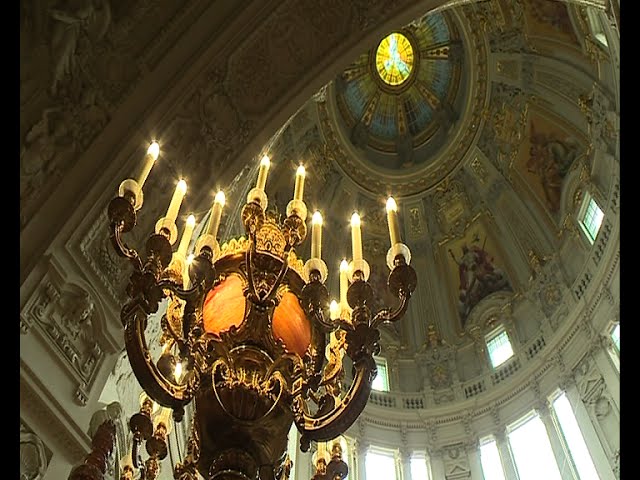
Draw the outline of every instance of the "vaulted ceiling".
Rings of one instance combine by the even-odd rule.
[[[617,282],[607,277],[617,257],[619,186],[619,39],[614,14],[596,1],[517,0],[463,1],[356,0],[135,2],[102,0],[91,2],[21,2],[20,175],[21,306],[25,307],[54,269],[57,281],[82,285],[96,299],[102,314],[94,329],[106,359],[120,351],[119,303],[127,267],[110,253],[104,212],[120,181],[137,171],[148,141],[158,138],[163,152],[147,183],[137,243],[167,205],[177,179],[185,176],[190,186],[181,214],[204,217],[217,188],[225,189],[229,205],[222,222],[223,235],[239,234],[238,211],[254,181],[260,156],[268,152],[274,164],[266,188],[273,205],[283,212],[292,194],[295,169],[301,162],[308,170],[305,199],[310,210],[320,209],[326,218],[323,249],[333,275],[327,284],[336,296],[339,259],[350,256],[348,219],[354,209],[362,213],[365,257],[370,261],[378,308],[391,301],[386,291],[388,233],[383,204],[390,193],[399,201],[403,240],[410,247],[419,285],[406,319],[384,331],[383,353],[396,362],[394,386],[401,391],[437,390],[442,406],[461,399],[445,389],[483,376],[482,334],[500,322],[509,326],[524,351],[545,335],[548,346],[570,313],[582,305],[584,292],[602,280],[617,297]],[[591,246],[578,226],[579,210],[588,191],[606,212],[599,243]],[[466,251],[480,252],[486,275],[480,289],[460,266]],[[385,53],[377,48],[393,32],[402,34]],[[432,356],[436,346],[447,359],[438,363]],[[84,378],[90,391],[97,377]],[[395,64],[397,77],[384,76]]]

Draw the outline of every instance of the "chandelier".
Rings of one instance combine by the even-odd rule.
[[[217,236],[225,200],[222,191],[215,195],[208,222],[197,239],[192,239],[195,223],[193,216],[188,219],[177,248],[173,249],[179,237],[176,219],[187,188],[183,179],[178,184],[165,216],[158,220],[141,253],[127,246],[124,235],[135,227],[143,201],[143,186],[159,154],[159,145],[154,141],[148,149],[140,176],[124,180],[108,207],[110,237],[115,251],[133,266],[126,290],[128,298],[120,311],[127,354],[133,371],[146,396],[139,411],[128,422],[133,436],[132,463],[125,472],[126,479],[138,468],[144,478],[154,480],[158,474],[160,461],[167,456],[167,424],[182,420],[188,403],[194,408],[186,456],[174,468],[174,479],[196,480],[199,475],[208,480],[288,480],[291,463],[287,455],[288,434],[293,423],[300,433],[300,449],[307,452],[312,442],[328,442],[345,432],[365,408],[377,370],[373,356],[379,353],[380,324],[398,321],[405,313],[417,280],[410,262],[410,249],[401,242],[397,206],[393,198],[386,200],[390,243],[387,257],[389,291],[399,300],[396,306],[371,312],[373,300],[379,295],[368,281],[371,267],[363,257],[360,217],[355,212],[351,219],[352,260],[340,265],[340,302],[330,301],[326,286],[328,268],[322,257],[322,215],[313,212],[311,224],[311,256],[304,262],[295,253],[307,236],[307,208],[303,199],[305,171],[301,165],[296,172],[293,197],[282,220],[268,206],[265,188],[270,162],[266,155],[261,159],[256,186],[249,191],[240,216],[247,235],[219,243]],[[336,480],[348,475],[338,444],[318,462],[315,478]],[[145,331],[150,321],[160,321],[161,337],[149,345]],[[349,385],[344,384],[343,356],[351,358],[354,376]],[[160,420],[151,414],[154,402],[164,408]],[[167,308],[160,320],[155,316],[164,300]],[[144,463],[140,454],[143,443],[149,456]],[[152,358],[153,346],[162,350],[157,359]],[[196,240],[191,256],[187,249]]]

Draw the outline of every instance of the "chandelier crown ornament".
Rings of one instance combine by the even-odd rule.
[[[240,215],[246,235],[219,243],[218,230],[226,198],[221,191],[215,195],[208,221],[196,241],[191,241],[197,219],[190,215],[176,249],[178,230],[176,219],[187,190],[185,181],[178,182],[166,215],[158,220],[141,254],[125,243],[125,235],[135,227],[143,200],[142,187],[160,152],[159,144],[153,142],[146,153],[144,168],[138,179],[124,179],[108,207],[110,237],[115,251],[133,266],[126,290],[129,297],[120,312],[129,364],[145,394],[139,412],[131,416],[130,427],[133,437],[132,460],[126,474],[138,468],[150,480],[156,478],[167,451],[166,438],[172,421],[182,421],[186,405],[193,405],[194,420],[185,457],[174,468],[174,479],[195,480],[198,475],[210,480],[286,480],[292,463],[286,454],[288,433],[293,422],[301,434],[300,448],[307,452],[312,442],[329,442],[350,428],[366,405],[376,373],[375,354],[379,353],[380,323],[398,321],[405,313],[417,279],[410,262],[410,249],[400,241],[396,202],[390,215],[388,211],[391,245],[387,257],[390,270],[388,285],[399,301],[397,307],[371,312],[374,289],[368,282],[370,266],[363,257],[361,223],[357,211],[352,215],[352,260],[340,263],[340,302],[331,302],[325,283],[330,272],[322,256],[322,213],[315,211],[311,220],[311,256],[304,262],[295,252],[307,237],[307,208],[303,198],[306,172],[302,165],[296,170],[294,194],[282,219],[267,210],[266,181],[271,162],[267,155],[261,158],[256,186],[249,191]],[[160,356],[154,359],[145,330],[164,300],[167,306],[160,319],[160,339],[150,339],[162,346]],[[344,478],[347,472],[338,445],[330,458],[325,459],[327,478]],[[354,364],[353,380],[343,389],[344,371],[342,360],[346,354]],[[143,442],[149,455],[146,463],[140,460]],[[154,413],[154,406],[161,406],[161,414]]]

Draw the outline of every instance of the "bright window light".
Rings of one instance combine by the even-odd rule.
[[[377,369],[377,374],[372,384],[372,389],[374,390],[387,392],[389,391],[388,372],[386,360],[383,358],[375,358]]]
[[[519,480],[562,480],[550,443],[544,424],[536,414],[508,434],[509,441],[516,466]]]
[[[411,476],[412,480],[430,480],[431,476],[429,470],[426,457],[423,455],[412,455],[410,461]]]
[[[366,480],[395,480],[396,476],[395,461],[391,453],[382,453],[374,451],[369,451],[366,455],[365,460]]]
[[[584,203],[582,209],[582,214],[580,217],[580,226],[591,244],[594,243],[603,220],[604,214],[603,212],[591,195],[587,194],[585,197]]]
[[[614,328],[612,329],[610,334],[613,342],[617,349],[619,353],[620,349],[620,324],[616,324]]]
[[[491,440],[484,443],[480,446],[480,453],[483,475],[486,480],[506,480],[498,448],[495,440]]]
[[[558,420],[567,445],[579,475],[580,480],[600,480],[576,419],[572,408],[565,394],[563,393],[553,401],[553,408]]]
[[[507,333],[503,331],[497,335],[488,338],[487,347],[492,366],[495,368],[502,364],[514,355]]]
[[[297,462],[297,454],[299,442],[298,439],[298,430],[294,422],[291,427],[288,435],[288,439],[287,452],[292,463],[290,474],[290,478],[295,478]]]

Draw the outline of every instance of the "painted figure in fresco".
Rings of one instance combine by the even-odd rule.
[[[500,290],[511,289],[508,280],[500,268],[495,265],[493,257],[485,250],[484,245],[481,247],[475,244],[469,246],[465,243],[462,247],[462,256],[458,260],[449,248],[449,253],[458,266],[459,280],[459,311],[463,324],[474,306],[487,295]]]
[[[562,182],[573,162],[579,156],[579,146],[574,139],[568,138],[563,140],[553,133],[542,133],[536,132],[532,124],[531,128],[529,157],[526,164],[528,171],[537,175],[541,183],[547,205],[550,211],[555,213],[560,209]]]

